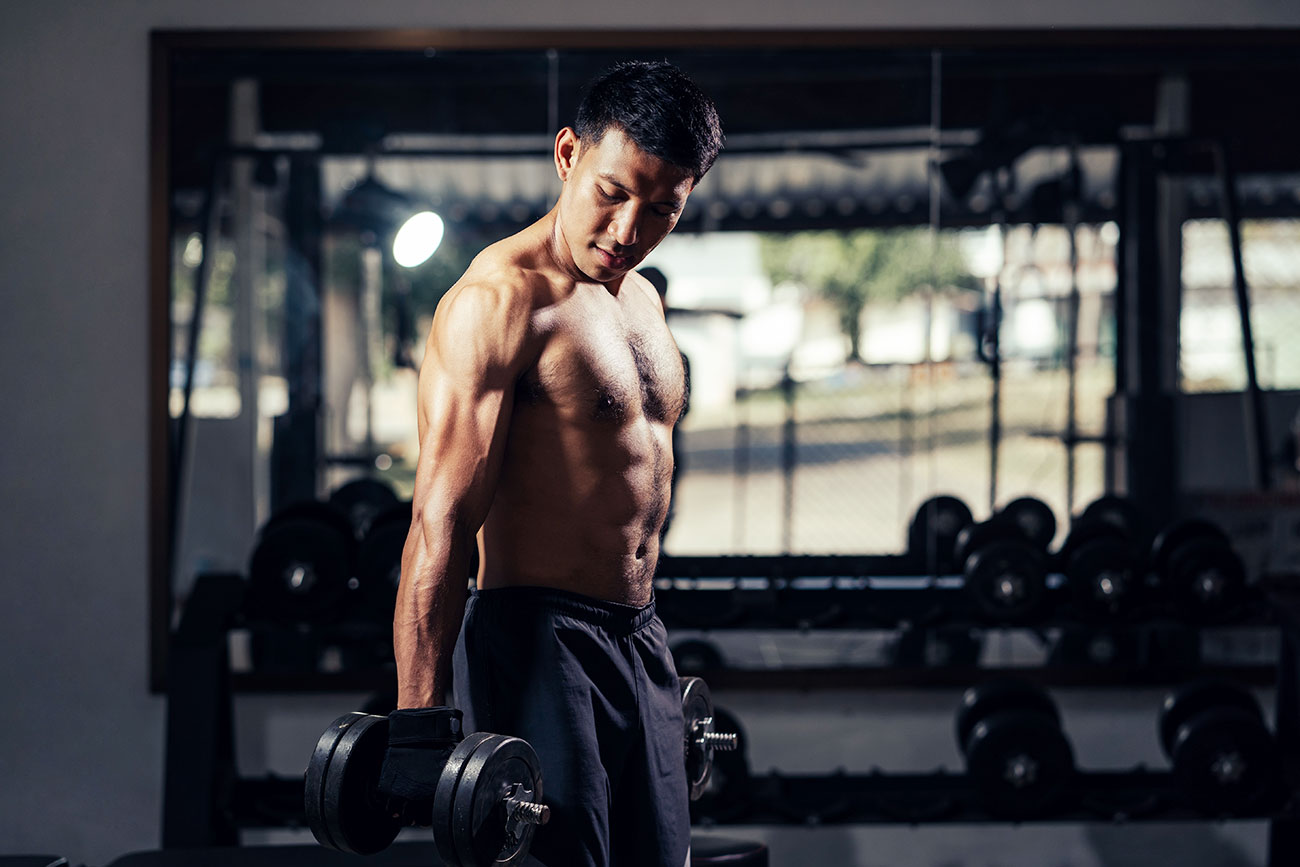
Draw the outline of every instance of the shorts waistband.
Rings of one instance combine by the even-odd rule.
[[[655,615],[655,602],[653,598],[644,606],[635,606],[605,600],[561,589],[535,586],[513,586],[484,590],[472,589],[470,595],[480,605],[487,605],[494,608],[502,607],[529,606],[568,616],[617,633],[629,634],[638,631],[651,622]]]

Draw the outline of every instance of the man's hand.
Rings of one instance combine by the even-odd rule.
[[[402,806],[393,812],[413,824],[428,824],[433,799],[441,773],[453,749],[463,738],[462,713],[458,708],[438,707],[394,710],[389,716],[389,738],[378,786],[380,792],[398,801]]]

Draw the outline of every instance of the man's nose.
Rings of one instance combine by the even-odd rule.
[[[618,210],[611,221],[609,227],[609,233],[616,243],[622,246],[631,246],[636,243],[638,232],[639,213],[636,207],[630,203],[626,206]]]

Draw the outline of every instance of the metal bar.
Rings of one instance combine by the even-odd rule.
[[[1080,295],[1078,279],[1078,253],[1077,234],[1079,222],[1079,168],[1077,143],[1072,142],[1069,147],[1069,164],[1066,175],[1064,211],[1063,215],[1069,237],[1070,288],[1068,297],[1066,362],[1067,366],[1067,417],[1064,443],[1066,450],[1066,496],[1067,514],[1074,514],[1076,479],[1076,446],[1078,442],[1077,419],[1077,365]]]
[[[191,405],[200,336],[213,255],[217,234],[217,210],[213,203],[217,194],[219,167],[224,164],[214,159],[210,168],[208,185],[200,208],[199,223],[202,248],[200,261],[195,274],[193,290],[193,305],[187,331],[182,404],[180,415],[176,420],[171,445],[171,464],[169,476],[168,544],[169,558],[167,577],[169,586],[175,587],[177,562],[179,555],[181,499],[188,448],[189,426],[192,413]],[[170,399],[170,375],[171,359],[168,364],[168,390]]]
[[[1265,406],[1258,382],[1248,288],[1245,277],[1236,178],[1228,146],[1225,142],[1219,142],[1213,147],[1223,217],[1228,229],[1233,259],[1234,287],[1240,320],[1243,352],[1247,377],[1244,419],[1248,457],[1257,490],[1268,490],[1272,487],[1268,463],[1268,431]]]

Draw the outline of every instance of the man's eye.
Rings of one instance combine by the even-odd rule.
[[[616,196],[608,192],[604,189],[598,186],[597,189],[600,194],[605,200],[610,201],[616,201]]]

